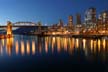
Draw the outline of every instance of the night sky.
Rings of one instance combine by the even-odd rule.
[[[90,7],[95,7],[97,12],[97,15],[101,12],[105,10],[108,10],[108,0],[0,0],[0,25],[6,24],[7,21],[16,22],[21,21],[25,21],[36,22],[40,21],[44,24],[52,25],[53,24],[58,23],[59,19],[62,19],[65,24],[66,24],[68,20],[67,20],[69,15],[73,15],[74,17],[74,24],[75,22],[75,17],[76,19],[75,15],[76,13],[80,13],[82,17],[82,21],[84,18],[84,16],[83,16],[86,9],[88,9]]]

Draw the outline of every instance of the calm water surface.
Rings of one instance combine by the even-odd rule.
[[[65,68],[71,70],[82,67],[81,71],[82,70],[85,70],[86,65],[90,65],[86,68],[90,69],[103,70],[107,70],[108,54],[108,40],[104,39],[87,39],[81,38],[65,37],[55,36],[57,37],[49,36],[41,37],[37,36],[33,36],[19,35],[14,35],[14,37],[12,38],[4,39],[0,39],[0,71],[25,71],[30,70],[35,71],[39,69],[46,69],[50,68],[55,69],[61,69]]]

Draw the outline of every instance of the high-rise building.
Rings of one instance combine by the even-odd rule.
[[[86,23],[89,23],[87,24],[92,23],[96,23],[96,8],[89,8],[85,13],[85,19]]]
[[[96,23],[96,8],[89,8],[85,13],[85,23],[88,28],[92,28],[95,27]]]
[[[97,20],[97,24],[99,25],[103,23],[102,20],[102,15],[100,13]]]
[[[108,11],[102,11],[104,12],[100,13],[98,18],[97,23],[98,30],[104,31],[102,30],[108,30]]]
[[[97,25],[96,23],[97,27],[97,30],[102,30],[103,26],[101,17],[100,19],[99,17],[97,20]]]
[[[80,14],[76,14],[76,24],[81,24],[81,15]]]
[[[63,22],[60,18],[58,25],[58,26],[63,27]]]
[[[73,16],[70,15],[68,18],[68,27],[72,27],[73,25]]]
[[[82,30],[81,17],[81,16],[78,12],[76,15],[76,25],[74,25],[74,31],[77,33],[75,34],[79,34]]]
[[[103,23],[107,23],[108,19],[108,11],[105,11],[101,13],[101,18]]]

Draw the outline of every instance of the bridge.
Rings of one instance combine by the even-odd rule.
[[[39,25],[38,24],[31,22],[14,22],[16,23],[12,23],[12,27],[14,28],[15,27],[39,27]],[[8,26],[6,25],[1,25],[0,28],[6,28]],[[47,26],[42,26],[40,25],[42,27],[49,27]]]
[[[31,22],[14,22],[16,23],[12,23],[12,27],[32,27],[37,26],[38,28],[39,25],[35,23]],[[0,28],[6,28],[8,26],[6,25],[1,25]]]
[[[42,26],[32,22],[16,22],[16,23],[12,23],[12,30],[13,30],[13,33],[27,33],[28,32],[28,33],[36,32],[36,31],[39,31],[39,28],[43,29],[41,30],[41,32],[45,31],[48,28],[48,26]],[[4,31],[3,32],[5,31],[8,30],[6,29],[7,26],[6,25],[0,26],[0,32]],[[42,31],[42,30],[44,30]]]

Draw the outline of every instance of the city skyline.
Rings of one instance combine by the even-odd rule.
[[[68,16],[71,15],[73,16],[74,22],[75,24],[76,22],[76,14],[79,13],[81,14],[81,20],[84,20],[84,13],[87,9],[91,7],[95,7],[96,9],[96,13],[97,15],[104,11],[104,10],[108,10],[107,4],[108,2],[108,0],[99,1],[97,0],[85,0],[81,1],[77,0],[58,0],[60,1],[56,0],[13,0],[9,1],[5,0],[1,0],[0,3],[0,10],[1,8],[0,17],[0,25],[5,25],[8,20],[14,22],[23,21],[27,21],[36,22],[40,21],[43,23],[41,24],[46,24],[50,25],[58,23],[59,19],[62,19],[65,25],[66,24],[68,23]]]

